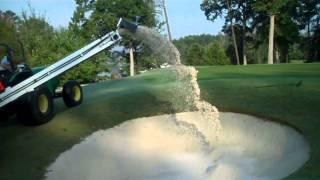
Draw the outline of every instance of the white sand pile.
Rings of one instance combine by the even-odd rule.
[[[200,120],[205,118],[201,112],[190,112],[171,115],[167,115],[136,119],[126,122],[119,126],[108,130],[96,132],[82,142],[60,156],[49,168],[46,179],[58,180],[65,179],[72,180],[85,179],[89,180],[110,179],[131,179],[135,180],[148,179],[229,179],[279,179],[287,176],[303,165],[308,158],[309,149],[303,137],[293,129],[270,122],[264,121],[251,116],[231,113],[221,113],[220,118],[223,131],[219,131],[218,136],[219,141],[216,141],[216,133],[207,127],[212,125]],[[202,135],[190,133],[189,129],[185,129],[175,122],[176,120],[181,124],[188,124]]]

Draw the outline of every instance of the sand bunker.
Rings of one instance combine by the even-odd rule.
[[[221,126],[223,130],[218,132],[218,142],[216,138],[217,133],[209,129],[205,121],[200,121],[205,115],[201,112],[191,112],[172,115],[165,115],[146,118],[141,118],[125,122],[119,126],[108,130],[96,132],[68,151],[60,155],[56,161],[48,168],[47,178],[56,180],[65,179],[74,180],[85,179],[179,179],[278,179],[285,177],[295,171],[305,163],[309,155],[309,148],[303,137],[293,129],[270,122],[264,121],[251,116],[231,113],[220,113]],[[182,129],[180,124],[188,124],[193,127],[194,131]]]

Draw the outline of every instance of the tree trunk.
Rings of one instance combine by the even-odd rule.
[[[307,36],[309,40],[310,37],[310,20],[308,20],[307,25]]]
[[[262,64],[262,49],[260,45],[257,49],[257,54],[258,64]]]
[[[288,47],[284,49],[283,52],[283,56],[285,63],[289,63],[290,62],[289,57],[289,47]]]
[[[237,64],[238,66],[240,63],[239,56],[237,44],[235,34],[233,24],[231,20],[231,25],[232,33],[233,43],[236,56]]]
[[[243,65],[247,65],[247,61],[246,54],[244,54],[243,57]]]
[[[279,48],[275,48],[275,54],[276,64],[280,64],[280,53],[278,49]]]
[[[130,76],[134,76],[135,72],[134,74],[134,59],[133,48],[131,48],[129,49],[130,57]]]
[[[268,64],[272,64],[274,63],[273,59],[274,41],[274,30],[275,20],[275,16],[273,13],[270,18],[270,24],[269,37],[269,41],[268,56]]]
[[[241,28],[243,28],[242,32],[243,30],[242,35],[242,49],[243,53],[242,51],[243,55],[243,65],[247,65],[246,50],[246,36],[245,38],[246,34],[246,21],[245,19],[242,23],[243,27]]]
[[[233,17],[231,17],[231,24],[232,36],[234,48],[236,56],[237,64],[238,66],[240,63],[239,58],[238,49],[236,41],[236,38],[233,25]],[[228,8],[229,13],[231,16],[231,8],[228,0],[226,0]]]

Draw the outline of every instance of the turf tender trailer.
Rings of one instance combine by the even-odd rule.
[[[49,88],[40,88],[44,86],[51,80],[98,53],[120,41],[122,37],[120,35],[118,29],[123,28],[131,31],[135,31],[137,27],[136,25],[126,21],[121,18],[117,25],[117,29],[92,42],[84,47],[64,58],[36,73],[16,84],[12,86],[7,86],[0,78],[0,112],[4,112],[7,107],[11,106],[18,111],[19,109],[23,111],[24,107],[33,105],[29,102],[36,101],[38,102],[34,102],[37,107],[26,108],[30,116],[25,118],[32,118],[32,124],[41,124],[49,121],[52,117],[53,112],[47,112],[48,108],[53,108],[52,99],[48,102],[46,95],[49,93],[48,90],[41,90]],[[69,82],[69,91],[73,91],[73,97],[75,101],[82,99],[82,91],[80,86],[75,82]],[[72,100],[70,105],[65,101],[68,106],[73,107]],[[81,90],[81,97],[78,96]],[[24,104],[27,106],[18,106]],[[3,120],[4,116],[0,118]],[[77,106],[77,103],[73,104]]]

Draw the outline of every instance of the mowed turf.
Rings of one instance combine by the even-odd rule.
[[[130,119],[161,114],[172,113],[170,98],[174,95],[175,79],[172,72],[168,70],[158,70],[134,77],[121,80],[111,81],[89,85],[84,88],[84,101],[82,105],[76,108],[68,109],[59,98],[55,102],[56,114],[53,120],[45,125],[34,127],[27,127],[22,125],[13,118],[6,127],[0,127],[0,179],[21,179],[25,180],[42,179],[48,166],[55,160],[60,153],[68,149],[96,130],[110,128]],[[304,167],[291,176],[290,179],[301,179],[320,178],[318,162],[320,162],[320,147],[319,142],[320,134],[317,130],[320,126],[320,64],[298,64],[296,65],[262,65],[240,66],[198,67],[199,73],[198,80],[203,98],[215,105],[222,111],[230,111],[251,114],[289,125],[300,131],[307,139],[311,147],[311,158]]]

